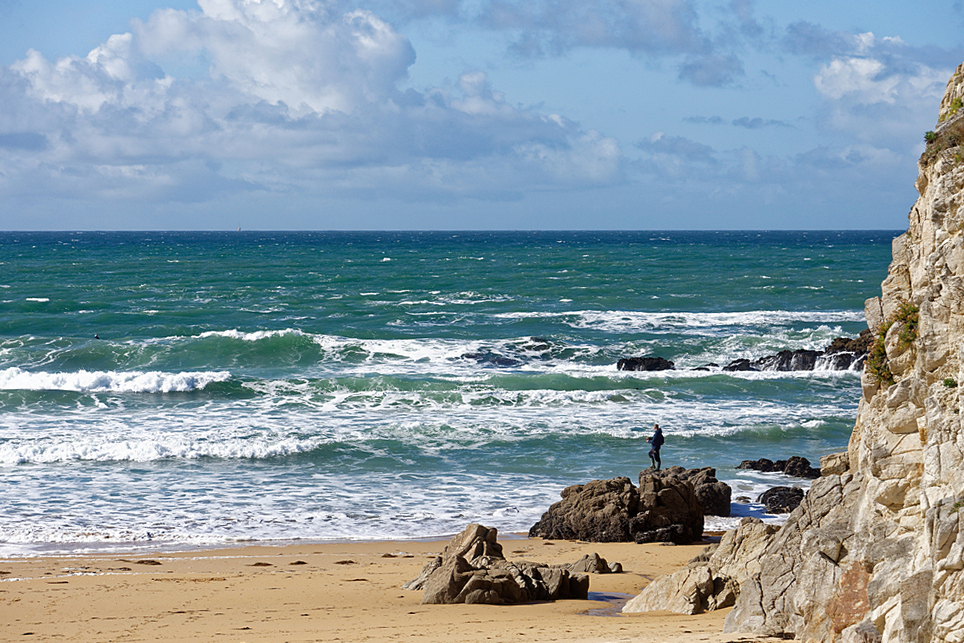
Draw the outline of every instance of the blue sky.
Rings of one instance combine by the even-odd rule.
[[[916,195],[913,186],[925,131],[933,128],[945,83],[964,58],[964,7],[961,2],[805,2],[662,0],[105,0],[99,2],[0,0],[0,230],[151,229],[605,229],[902,229]]]

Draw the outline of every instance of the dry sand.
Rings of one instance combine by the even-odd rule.
[[[0,560],[0,641],[182,641],[199,642],[412,641],[446,643],[457,641],[596,642],[680,642],[765,641],[752,635],[721,635],[726,610],[693,617],[664,612],[622,616],[606,600],[568,601],[510,606],[460,605],[421,605],[422,592],[401,590],[399,585],[416,577],[425,563],[445,546],[445,542],[404,542],[300,544],[282,547],[256,546],[155,555],[90,555]],[[605,594],[637,594],[651,579],[685,565],[704,545],[681,546],[585,543],[518,539],[501,539],[507,559],[569,564],[592,552],[623,565],[625,573],[591,575],[590,599]]]

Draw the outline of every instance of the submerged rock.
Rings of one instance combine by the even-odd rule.
[[[617,370],[622,371],[649,371],[672,370],[675,366],[674,362],[665,359],[661,357],[642,357],[638,358],[624,358],[617,361]]]

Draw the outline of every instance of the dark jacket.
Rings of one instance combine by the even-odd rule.
[[[662,430],[661,428],[656,430],[653,436],[650,441],[653,448],[658,450],[662,445],[664,441]]]

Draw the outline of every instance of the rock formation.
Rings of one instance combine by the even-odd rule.
[[[867,301],[865,312],[875,339],[862,375],[862,396],[848,450],[848,471],[819,478],[761,556],[759,573],[744,581],[735,608],[726,619],[726,630],[792,636],[801,641],[864,641],[911,642],[964,641],[964,538],[961,528],[964,500],[964,439],[959,382],[964,381],[961,350],[964,345],[964,163],[960,162],[964,129],[964,64],[952,76],[940,108],[940,123],[921,158],[916,186],[920,196],[909,214],[909,230],[893,241],[893,259],[879,297]]]
[[[641,471],[639,481],[639,509],[637,515],[632,518],[630,527],[635,543],[654,542],[672,542],[678,544],[685,544],[701,540],[703,532],[703,511],[692,483],[684,478],[676,475],[671,471],[651,471]]]
[[[529,531],[529,536],[553,539],[582,540],[592,542],[672,542],[680,544],[702,540],[703,509],[692,482],[685,478],[692,476],[722,493],[718,485],[729,487],[712,477],[711,470],[684,470],[679,466],[662,471],[648,470],[641,472],[638,490],[626,476],[567,487],[561,492],[562,500],[554,504]]]
[[[561,492],[562,500],[553,504],[537,523],[529,530],[529,537],[539,537],[550,539],[581,540],[591,542],[631,542],[630,521],[638,513],[639,493],[628,477],[620,477],[608,480],[594,481],[585,484],[567,487]]]
[[[419,577],[403,585],[403,589],[424,590],[422,604],[441,604],[452,603],[509,604],[540,600],[583,599],[588,598],[589,578],[586,573],[605,573],[622,569],[618,563],[610,565],[596,554],[586,556],[570,565],[548,565],[523,561],[507,561],[502,554],[502,547],[497,542],[497,530],[471,523],[462,533],[455,536],[440,555],[424,567]]]
[[[862,367],[873,341],[873,333],[867,329],[857,338],[838,337],[823,351],[800,349],[794,351],[784,350],[774,355],[765,356],[751,361],[744,358],[735,360],[723,367],[723,371],[795,371],[818,370],[850,370]]]
[[[865,330],[856,338],[839,337],[834,339],[828,347],[822,351],[803,349],[793,351],[785,350],[753,360],[742,358],[734,360],[722,368],[723,371],[765,371],[854,370],[862,367],[873,341],[873,333],[869,330]],[[617,363],[617,371],[651,371],[670,370],[675,368],[674,362],[658,357],[633,357],[619,359]],[[703,371],[720,368],[716,363],[692,369]],[[478,358],[480,354],[466,354],[465,358]]]
[[[627,613],[666,610],[686,614],[696,614],[733,605],[743,583],[760,572],[760,557],[777,528],[752,518],[743,518],[737,530],[726,532],[718,545],[711,545],[685,568],[667,576],[660,577],[648,585],[641,593],[626,604],[622,611]]]
[[[636,358],[627,358],[619,359],[617,363],[617,370],[624,371],[650,371],[669,370],[674,369],[674,363],[661,357],[638,357]]]
[[[801,503],[804,497],[804,491],[796,487],[790,487],[780,486],[771,488],[758,497],[757,502],[764,505],[766,513],[775,514],[784,514],[789,513]]]
[[[730,516],[732,489],[725,483],[717,480],[715,468],[705,467],[697,469],[685,469],[679,466],[673,466],[662,470],[657,474],[664,477],[669,476],[674,476],[690,482],[693,486],[697,498],[702,508],[702,514],[725,517]],[[640,472],[640,486],[644,476],[655,472],[651,469]]]
[[[755,461],[745,460],[736,468],[754,470],[762,472],[774,472],[783,473],[790,476],[803,478],[814,479],[820,477],[821,470],[812,467],[808,459],[797,456],[792,456],[787,460],[780,460],[774,461],[764,458]]]

